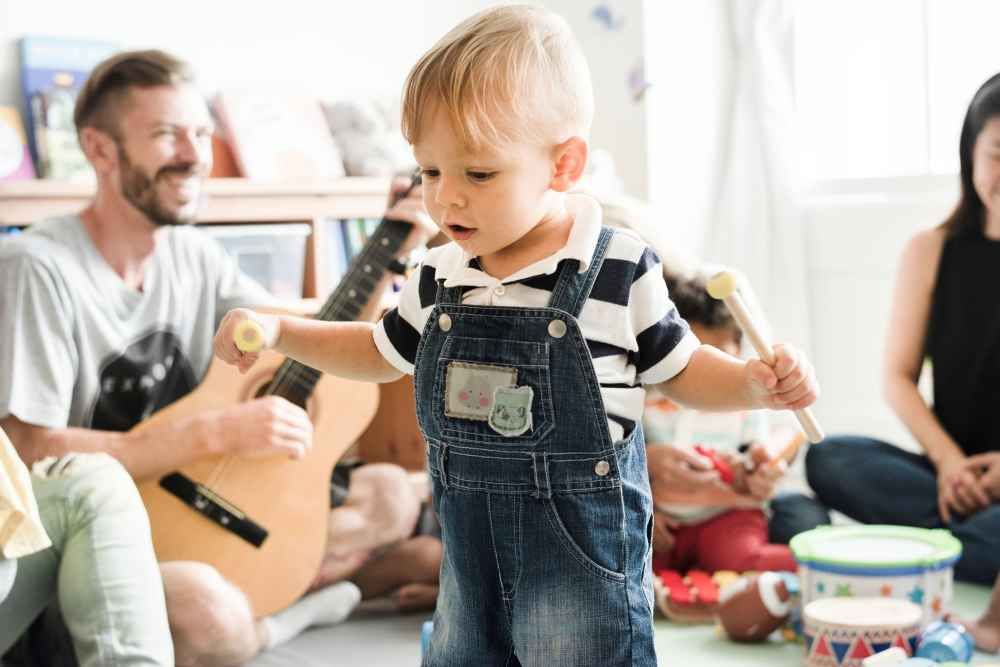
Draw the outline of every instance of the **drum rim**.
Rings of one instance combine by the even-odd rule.
[[[822,526],[795,536],[789,543],[793,556],[798,563],[819,570],[838,574],[881,575],[892,575],[917,574],[949,567],[960,559],[962,551],[962,543],[946,529],[926,529],[903,526],[879,525],[861,525],[857,526]],[[815,552],[816,547],[831,540],[872,537],[906,539],[925,543],[935,548],[930,555],[887,561],[872,561],[859,557],[849,561],[841,558],[831,558]]]

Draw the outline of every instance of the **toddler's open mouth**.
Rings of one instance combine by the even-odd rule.
[[[465,226],[450,224],[448,227],[450,234],[453,240],[460,241],[467,240],[475,234],[476,230],[473,228],[463,227]]]

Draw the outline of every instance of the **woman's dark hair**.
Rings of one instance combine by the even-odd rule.
[[[690,322],[694,322],[711,329],[730,329],[733,333],[735,342],[739,345],[742,337],[742,332],[724,302],[713,298],[707,293],[707,280],[700,275],[690,279],[664,272],[669,296],[681,317]]]
[[[985,223],[984,206],[974,187],[973,180],[973,152],[977,138],[988,121],[995,116],[1000,116],[1000,74],[996,74],[986,81],[977,92],[970,103],[962,128],[959,147],[961,186],[961,196],[958,204],[952,213],[941,225],[949,238],[967,235],[983,236]]]

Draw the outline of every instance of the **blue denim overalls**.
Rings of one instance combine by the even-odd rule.
[[[436,305],[427,322],[417,352],[414,377],[418,417],[426,442],[436,510],[442,526],[444,549],[439,600],[424,666],[614,667],[628,665],[654,667],[651,565],[652,505],[641,425],[617,444],[611,442],[605,410],[590,354],[577,322],[615,231],[604,227],[589,269],[579,274],[579,261],[565,260],[547,309],[461,305],[462,286],[447,288],[438,280]]]

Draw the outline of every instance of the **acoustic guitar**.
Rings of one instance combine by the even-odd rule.
[[[211,565],[246,594],[256,617],[270,615],[301,597],[317,575],[326,551],[329,529],[330,479],[334,465],[366,428],[379,405],[378,385],[334,378],[268,349],[245,377],[234,367],[214,359],[204,380],[194,391],[137,425],[133,430],[153,428],[199,412],[223,408],[266,395],[278,395],[305,408],[314,426],[313,446],[303,459],[293,460],[286,457],[250,458],[227,454],[206,457],[160,479],[138,486],[150,520],[154,550],[159,561],[197,561]],[[396,266],[396,255],[411,230],[410,223],[383,219],[315,318],[327,321],[356,321],[388,268]],[[408,194],[410,189],[396,196],[390,206]]]

